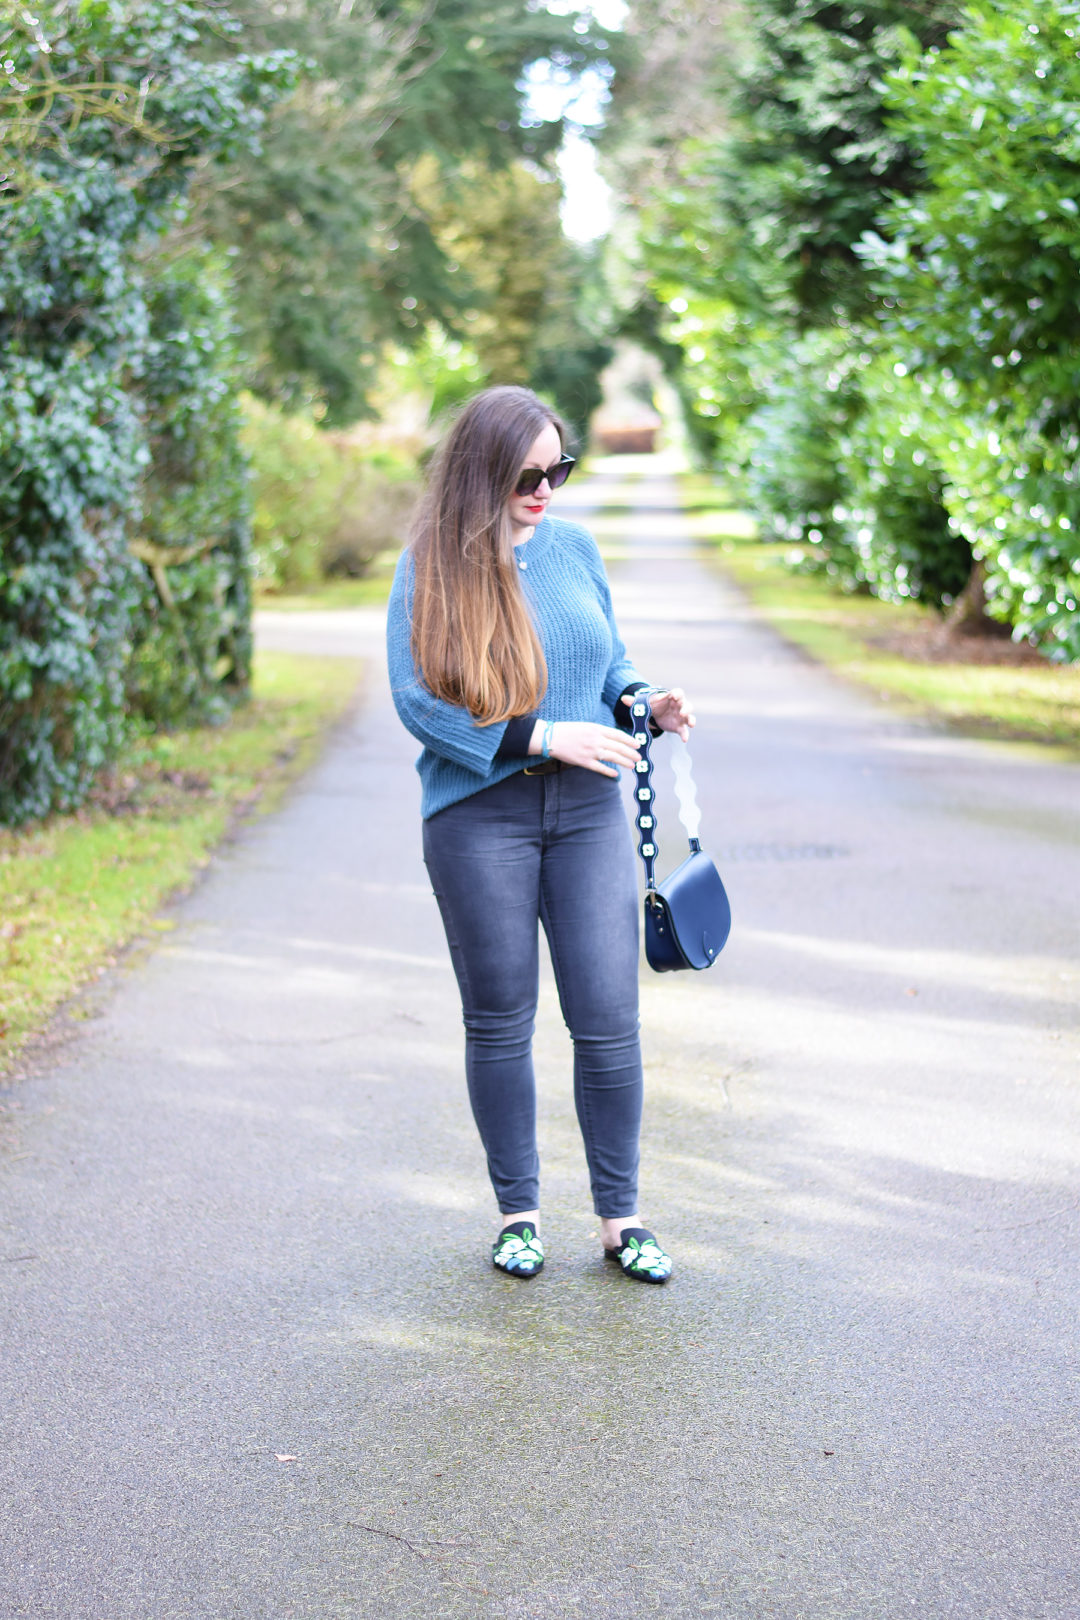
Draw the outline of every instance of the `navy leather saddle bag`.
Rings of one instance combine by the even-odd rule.
[[[693,835],[689,840],[690,852],[687,858],[659,884],[655,879],[655,863],[659,854],[656,836],[655,791],[652,784],[651,736],[650,731],[651,708],[646,693],[638,692],[631,706],[635,738],[641,749],[641,759],[636,768],[635,792],[638,850],[647,871],[644,919],[646,959],[657,972],[707,969],[715,962],[728,938],[731,926],[730,904],[716,866]]]

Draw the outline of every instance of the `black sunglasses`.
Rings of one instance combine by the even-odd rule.
[[[576,463],[576,458],[564,454],[559,461],[545,469],[529,468],[522,473],[515,487],[514,493],[518,496],[527,496],[535,493],[546,478],[553,492],[565,483]]]

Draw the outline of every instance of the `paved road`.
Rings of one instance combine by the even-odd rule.
[[[644,1210],[680,1262],[667,1289],[635,1287],[601,1264],[570,1100],[567,1047],[547,980],[539,1044],[549,1267],[528,1285],[495,1275],[484,1261],[492,1214],[460,1076],[460,1013],[420,855],[411,741],[397,728],[378,661],[378,615],[264,620],[266,642],[369,650],[374,657],[359,714],[284,808],[224,850],[158,947],[117,974],[94,1019],[45,1072],[16,1086],[18,1130],[1,1165],[0,1283],[7,1301],[1,1391],[0,1616],[64,1620],[403,1620],[407,1617],[794,1620],[1080,1617],[1077,1427],[1080,1191],[1076,1056],[1078,772],[1028,751],[964,742],[900,720],[785,649],[687,546],[662,467],[636,482],[611,462],[563,508],[590,513],[607,545],[625,637],[643,668],[698,694],[696,761],[708,845],[721,854],[737,920],[731,946],[713,973],[645,979],[648,1097]]]

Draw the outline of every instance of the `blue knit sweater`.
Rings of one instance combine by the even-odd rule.
[[[556,721],[591,721],[612,726],[615,704],[626,687],[644,680],[629,661],[615,623],[608,583],[595,539],[580,525],[544,516],[520,555],[526,563],[521,579],[547,661],[548,685],[536,717]],[[425,818],[523,769],[529,758],[497,756],[507,724],[479,725],[466,709],[435,698],[419,679],[411,651],[411,609],[413,574],[408,550],[399,561],[390,597],[387,626],[388,664],[394,703],[405,726],[424,746],[416,765],[422,781],[421,814]]]

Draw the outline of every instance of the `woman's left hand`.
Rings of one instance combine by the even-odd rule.
[[[657,693],[648,697],[653,720],[662,730],[676,732],[684,742],[688,742],[690,729],[696,724],[696,718],[684,691],[679,688]],[[633,701],[633,694],[623,696],[622,701],[629,706]]]

